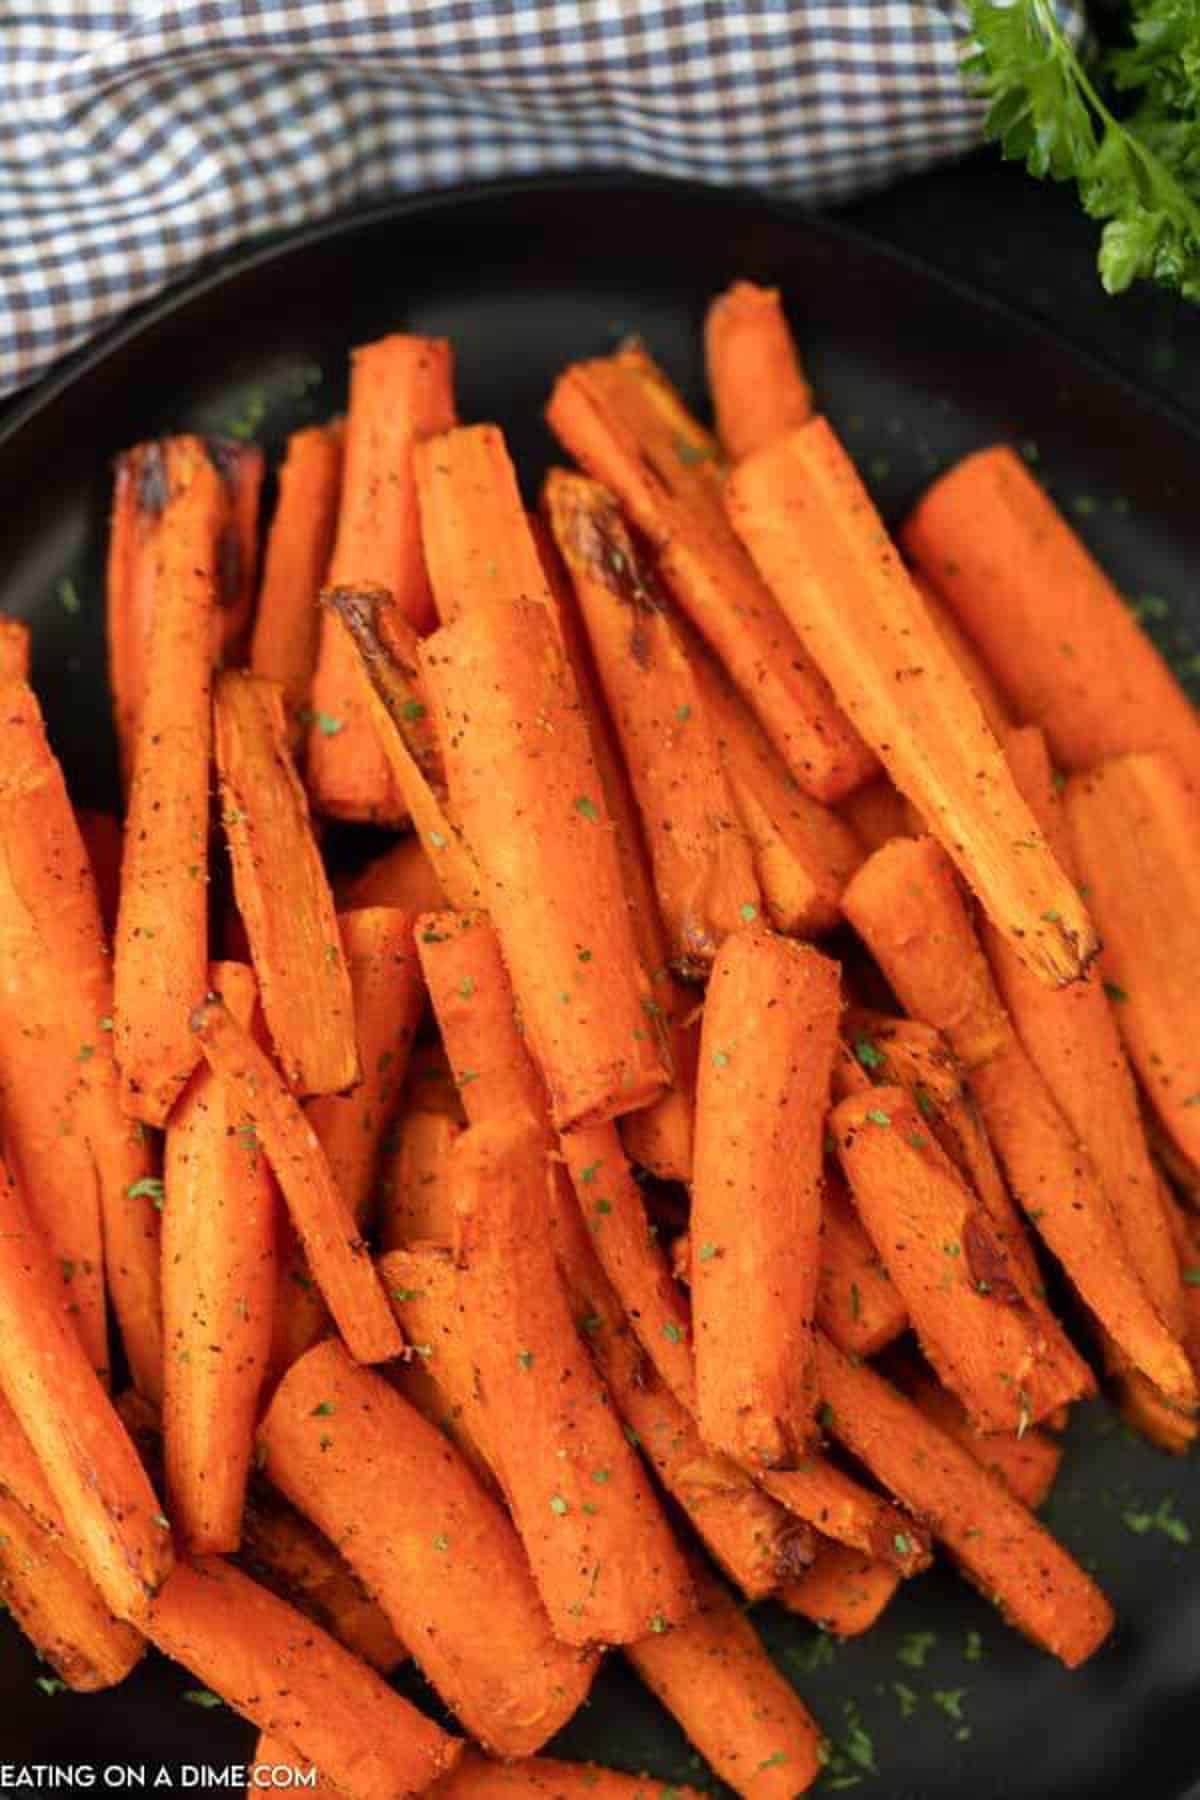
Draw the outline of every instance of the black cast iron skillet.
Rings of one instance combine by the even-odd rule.
[[[531,495],[554,450],[540,412],[557,369],[636,332],[695,401],[702,401],[699,330],[706,298],[737,274],[784,288],[818,393],[889,516],[897,517],[945,462],[997,436],[1020,442],[1189,678],[1200,668],[1200,437],[1182,421],[1039,328],[840,228],[764,202],[671,184],[602,176],[468,191],[389,205],[317,228],[217,269],[144,312],[18,406],[0,430],[0,605],[35,622],[35,680],[76,796],[89,803],[112,803],[115,765],[104,687],[102,577],[110,461],[122,444],[175,427],[253,432],[275,454],[288,430],[343,404],[347,347],[398,328],[450,335],[457,348],[461,416],[504,425]],[[1073,1676],[1023,1642],[945,1569],[911,1582],[869,1638],[840,1647],[768,1605],[755,1611],[765,1637],[835,1743],[858,1748],[832,1778],[864,1799],[1173,1800],[1200,1790],[1200,1465],[1175,1462],[1130,1438],[1102,1405],[1081,1410],[1047,1517],[1113,1596],[1121,1622],[1111,1645]],[[183,1698],[196,1685],[184,1672],[152,1658],[118,1691],[88,1699],[42,1691],[40,1669],[14,1629],[0,1623],[0,1763],[135,1764],[185,1792],[185,1765],[222,1768],[248,1756],[254,1734],[233,1716]],[[673,1724],[614,1656],[587,1706],[555,1747],[677,1781],[704,1782],[704,1772]]]

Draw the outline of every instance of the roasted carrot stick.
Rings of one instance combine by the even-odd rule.
[[[870,775],[875,761],[838,709],[827,686],[755,572],[723,515],[721,483],[711,439],[696,425],[644,352],[627,350],[607,359],[573,365],[559,378],[546,413],[553,432],[589,474],[612,491],[636,527],[650,540],[664,585],[722,661],[799,784],[816,798],[832,804]]]
[[[531,1800],[655,1800],[663,1785],[648,1776],[636,1776],[590,1763],[570,1763],[539,1756],[496,1762],[469,1748],[452,1771],[438,1781],[435,1791],[439,1800],[517,1800],[523,1796]],[[255,1767],[264,1771],[299,1768],[281,1741],[262,1735],[255,1749]],[[337,1792],[311,1765],[304,1773],[318,1779],[306,1782],[306,1792],[336,1797]],[[672,1783],[672,1795],[681,1800],[700,1800],[699,1791]]]
[[[1200,1163],[1200,1012],[1193,986],[1181,973],[1195,969],[1200,942],[1200,803],[1181,770],[1166,754],[1122,756],[1068,782],[1064,797],[1081,876],[1086,880],[1104,937],[1103,972],[1124,1043],[1165,1130],[1185,1157]]]
[[[449,1156],[461,1128],[457,1121],[442,1112],[412,1108],[404,1112],[392,1129],[378,1185],[379,1231],[382,1250],[394,1251],[416,1242],[452,1244],[454,1233],[453,1202],[449,1184]]]
[[[641,1678],[675,1718],[718,1775],[738,1794],[756,1800],[769,1796],[792,1797],[808,1788],[820,1771],[819,1731],[794,1689],[772,1663],[750,1621],[725,1588],[697,1566],[694,1573],[701,1609],[685,1624],[627,1647],[626,1654]]]
[[[943,1031],[962,1064],[1013,1195],[1066,1270],[1083,1299],[1132,1363],[1179,1405],[1192,1405],[1196,1386],[1181,1349],[1159,1317],[1127,1257],[1112,1208],[1088,1158],[1020,1044],[993,985],[987,963],[972,930],[948,859],[933,841],[903,839],[880,850],[858,871],[843,900],[847,916],[870,948],[908,1011]]]
[[[905,1577],[920,1573],[931,1561],[928,1535],[887,1501],[852,1478],[823,1456],[809,1451],[792,1469],[765,1472],[760,1479],[767,1492],[798,1516],[807,1520],[825,1537],[842,1543],[894,1567]]]
[[[735,463],[805,422],[813,412],[812,392],[801,365],[778,291],[739,280],[709,305],[704,332],[707,375],[721,445]]]
[[[935,1426],[962,1446],[1026,1506],[1035,1511],[1048,1496],[1064,1452],[1052,1432],[1035,1428],[1020,1433],[979,1433],[974,1430],[960,1401],[931,1375],[920,1372],[902,1385],[909,1398]]]
[[[166,1202],[163,1217],[163,1298],[165,1357],[163,1428],[166,1487],[173,1523],[182,1544],[194,1555],[237,1549],[246,1484],[254,1451],[254,1430],[270,1345],[275,1297],[277,1191],[253,1131],[213,1072],[202,1065],[173,1110],[167,1133],[164,1163]],[[243,964],[214,964],[211,978],[243,1030],[249,1030],[257,996],[253,972]]]
[[[391,907],[414,913],[439,909],[446,904],[444,892],[419,837],[407,834],[351,876],[334,882],[334,891],[341,911],[374,907]]]
[[[868,852],[877,849],[894,837],[909,834],[913,829],[914,810],[887,774],[880,774],[841,800],[837,809],[839,815],[851,828]]]
[[[990,670],[958,622],[956,615],[944,602],[938,590],[918,568],[913,574],[913,582],[928,614],[938,633],[978,700],[984,716],[996,737],[1003,743],[1007,732],[1015,723],[1012,710],[1005,700]]]
[[[781,1584],[777,1599],[786,1610],[807,1617],[827,1632],[840,1638],[861,1635],[874,1625],[892,1599],[902,1579],[896,1568],[839,1543],[826,1540],[820,1542],[811,1568]]]
[[[991,1227],[991,1221],[925,1125],[921,1114],[903,1088],[884,1086],[840,1102],[831,1115],[830,1127],[857,1209],[907,1307],[924,1352],[946,1386],[956,1393],[980,1430],[1021,1430],[1092,1389],[1091,1375]]]
[[[486,1482],[493,1482],[501,1465],[492,1416],[478,1389],[468,1334],[463,1329],[458,1274],[450,1248],[424,1242],[409,1248],[394,1250],[379,1259],[379,1273],[407,1340],[415,1347],[412,1357],[388,1372],[399,1388],[456,1443],[473,1469]]]
[[[624,1116],[620,1128],[630,1158],[663,1179],[687,1181],[691,1178],[696,1038],[693,996],[670,972],[667,935],[654,889],[649,854],[630,779],[602,693],[572,582],[554,535],[550,502],[555,480],[553,471],[543,489],[542,504],[549,522],[536,515],[529,521],[545,572],[555,619],[575,678],[610,818],[635,941],[653,992],[653,1018],[663,1034],[673,1074],[672,1086],[651,1105]]]
[[[56,1273],[6,1165],[0,1164],[0,1314],[5,1322],[0,1338],[0,1388],[34,1449],[77,1555],[114,1615],[135,1622],[144,1621],[149,1600],[169,1572],[172,1560],[169,1528],[132,1446],[60,1305]]]
[[[1042,727],[1056,761],[1067,770],[1084,769],[1103,758],[1134,751],[1167,750],[1193,778],[1200,773],[1200,728],[1189,702],[1113,586],[1017,455],[1006,446],[995,446],[967,457],[929,489],[902,529],[901,544],[945,598],[1020,718]],[[1044,604],[1047,593],[1056,597],[1052,609]]]
[[[121,821],[111,814],[96,809],[76,809],[76,821],[86,849],[94,880],[105,934],[110,937],[115,927],[119,901],[121,864],[123,849],[123,829]]]
[[[309,1617],[356,1656],[385,1675],[406,1661],[407,1653],[379,1605],[332,1544],[263,1479],[254,1480],[248,1491],[237,1566]]]
[[[781,1464],[812,1435],[815,1398],[812,1376],[812,1328],[820,1253],[822,1136],[840,1004],[838,967],[813,951],[755,926],[726,941],[714,965],[702,1029],[691,1228],[695,1247],[692,1274],[699,1425],[705,1440],[739,1460],[769,1466]]]
[[[226,670],[218,677],[215,690],[214,732],[224,828],[232,862],[235,897],[247,932],[265,1014],[281,1069],[295,1090],[304,1094],[336,1093],[355,1082],[359,1074],[350,979],[342,953],[332,895],[313,834],[307,801],[288,752],[282,694],[278,686],[242,671]]]
[[[461,1304],[482,1393],[493,1416],[503,1484],[556,1635],[573,1644],[631,1642],[661,1621],[668,1625],[687,1617],[692,1604],[690,1579],[659,1506],[575,1329],[544,1222],[550,1181],[544,1131],[527,1115],[471,1127],[454,1146],[452,1165],[459,1236]]]
[[[522,599],[547,603],[545,574],[529,526],[503,435],[495,425],[486,424],[449,430],[417,446],[413,460],[422,539],[436,613],[443,625],[480,606]]]
[[[285,456],[278,473],[278,501],[267,538],[249,661],[252,673],[278,683],[283,693],[289,747],[296,751],[303,742],[320,629],[319,596],[331,554],[341,484],[342,432],[341,421],[302,429],[289,436]],[[311,722],[327,734],[341,728],[341,721],[329,717]]]
[[[292,1607],[218,1557],[179,1565],[155,1602],[151,1620],[152,1641],[254,1724],[282,1740],[294,1756],[314,1763],[349,1800],[386,1800],[423,1791],[455,1762],[463,1746],[388,1687],[383,1680]]]
[[[322,602],[336,617],[365,676],[364,705],[389,769],[447,901],[457,907],[469,907],[479,902],[480,875],[473,855],[449,811],[441,762],[435,739],[427,724],[427,705],[406,655],[397,652],[394,629],[390,637],[386,631],[388,594],[379,588],[327,589]]]
[[[90,1321],[99,1366],[105,1366],[101,1296],[89,1305],[88,1261],[98,1273],[95,1198],[98,1186],[103,1232],[105,1273],[134,1377],[140,1389],[155,1396],[161,1389],[162,1357],[157,1213],[153,1202],[162,1198],[144,1132],[122,1115],[113,1047],[112,967],[89,863],[60,768],[49,747],[37,702],[27,685],[10,683],[0,712],[0,926],[6,975],[0,994],[0,1071],[7,1122],[21,1175],[38,1186],[31,1198],[36,1213],[55,1212],[55,1252],[74,1264],[81,1321]],[[76,1141],[56,1137],[67,1128]]]
[[[827,1164],[824,1169],[820,1266],[814,1312],[817,1324],[846,1352],[870,1357],[903,1333],[909,1323],[906,1308],[875,1248],[856,1216],[839,1173]]]
[[[934,627],[846,453],[823,418],[814,420],[734,471],[728,491],[731,516],[768,584],[859,729],[878,753],[888,772],[946,846],[996,924],[1043,979],[1059,984],[1079,976],[1097,950],[1097,939],[1079,896],[1057,864],[1013,782],[1002,752],[968,683]]]
[[[198,1048],[188,1028],[188,1015],[204,994],[207,965],[208,780],[211,737],[211,629],[218,578],[213,563],[214,522],[224,502],[220,483],[201,447],[184,440],[170,444],[165,462],[170,494],[161,522],[161,567],[147,652],[145,691],[126,829],[121,898],[115,941],[114,1032],[126,1110],[145,1124],[162,1125],[195,1064]]]
[[[596,483],[556,470],[546,485],[546,502],[554,533],[569,570],[595,662],[638,803],[674,965],[685,974],[703,974],[724,937],[759,912],[761,900],[750,843],[741,826],[720,753],[716,725],[670,611],[670,606],[649,564],[636,547],[611,495]]]
[[[146,1642],[133,1627],[114,1618],[99,1593],[58,1539],[31,1518],[15,1500],[0,1492],[0,1597],[41,1658],[52,1666],[71,1690],[92,1692],[119,1684],[139,1662]]]
[[[1113,1622],[1111,1609],[1101,1592],[1035,1518],[970,1456],[865,1364],[854,1364],[825,1338],[818,1338],[817,1359],[821,1390],[831,1415],[829,1428],[841,1443],[945,1543],[967,1574],[1027,1636],[1073,1668],[1087,1659],[1107,1636]]]
[[[260,496],[266,461],[259,445],[221,436],[205,440],[209,457],[223,482],[226,498],[226,521],[219,545],[220,590],[220,617],[215,621],[214,656],[227,663],[240,662],[244,657],[258,583],[258,532]]]
[[[668,1076],[645,1008],[652,995],[638,959],[602,790],[574,682],[548,613],[526,601],[505,609],[485,608],[441,630],[421,645],[421,662],[446,756],[450,797],[482,871],[485,904],[497,929],[535,1058],[548,1084],[555,1124],[561,1129],[602,1121],[650,1102],[667,1084]]]
[[[420,439],[451,428],[454,422],[452,353],[445,340],[395,334],[352,352],[350,398],[345,430],[343,478],[335,545],[327,579],[331,587],[375,586],[383,590],[382,610],[424,631],[432,624],[432,608],[421,543],[413,467],[413,447]],[[406,809],[375,734],[360,668],[333,620],[322,614],[310,703],[315,720],[308,739],[307,778],[317,810],[334,816],[397,823]],[[337,732],[323,731],[321,721],[338,720]]]
[[[226,1091],[227,1101],[252,1127],[282,1191],[317,1284],[351,1352],[361,1361],[382,1361],[399,1353],[403,1343],[361,1238],[352,1211],[338,1188],[314,1130],[263,1049],[240,1027],[218,995],[210,995],[193,1015],[192,1026],[203,1052]]]
[[[295,1364],[277,1391],[260,1429],[266,1476],[343,1550],[441,1696],[475,1738],[501,1755],[531,1754],[562,1726],[587,1696],[596,1661],[555,1642],[519,1539],[500,1504],[483,1489],[455,1449],[380,1377],[356,1367],[340,1344],[330,1339]]]

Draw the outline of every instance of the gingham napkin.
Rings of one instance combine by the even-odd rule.
[[[959,74],[965,26],[952,5],[926,0],[80,0],[0,0],[0,396],[29,381],[65,352],[203,259],[250,238],[392,193],[541,170],[617,167],[764,188],[813,201],[837,198],[962,151],[978,138],[982,108]]]

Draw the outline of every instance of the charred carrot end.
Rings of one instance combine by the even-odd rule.
[[[162,1126],[195,1063],[197,1048],[188,1028],[188,1016],[205,991],[207,963],[208,780],[211,739],[212,624],[217,592],[215,545],[224,498],[220,480],[195,440],[177,440],[169,446],[164,468],[169,494],[160,524],[161,556],[146,663],[145,695],[140,717],[139,748],[128,813],[114,967],[114,1033],[126,1111],[145,1124]]]
[[[6,1322],[0,1341],[0,1388],[35,1452],[76,1554],[114,1615],[136,1623],[143,1622],[151,1599],[173,1564],[170,1531],[138,1456],[60,1306],[56,1278],[45,1248],[6,1165],[0,1164],[0,1309]]]
[[[403,1344],[351,1211],[337,1187],[314,1130],[267,1055],[239,1025],[218,995],[210,995],[191,1017],[197,1043],[225,1089],[228,1103],[246,1120],[245,1149],[261,1146],[281,1188],[316,1282],[352,1354],[362,1362],[384,1361],[400,1353]]]
[[[339,500],[342,456],[342,428],[339,423],[305,428],[289,436],[284,462],[279,471],[278,501],[267,538],[250,655],[252,673],[277,682],[283,692],[289,747],[295,752],[303,742],[320,629],[319,596],[328,567]],[[340,722],[325,718],[326,729]]]
[[[421,644],[421,662],[447,760],[449,795],[481,870],[484,901],[497,930],[535,1059],[545,1076],[558,1129],[600,1122],[651,1102],[669,1078],[648,1019],[649,985],[639,962],[602,789],[574,681],[552,620],[544,608],[526,602],[467,615]]]
[[[494,424],[453,429],[418,446],[413,454],[422,539],[437,616],[443,625],[479,606],[524,599],[549,605],[545,574],[530,528],[503,435]]]
[[[224,436],[206,439],[207,452],[224,485],[226,500],[226,520],[219,543],[220,613],[214,624],[214,659],[229,664],[243,659],[253,611],[258,577],[258,530],[260,497],[266,462],[260,446]]]
[[[704,335],[708,384],[713,402],[719,438],[729,458],[736,463],[808,420],[813,410],[812,392],[802,367],[778,291],[740,280],[719,296],[708,308]]]
[[[117,1685],[133,1670],[145,1650],[145,1639],[133,1627],[114,1618],[96,1588],[56,1537],[27,1514],[15,1500],[0,1491],[0,1597],[34,1649],[75,1692],[92,1692]]]
[[[912,1576],[927,1568],[932,1560],[927,1533],[880,1496],[847,1475],[823,1456],[809,1453],[792,1469],[763,1473],[762,1483],[771,1496],[814,1526],[825,1537],[833,1539],[894,1567],[901,1575]]]
[[[919,1374],[903,1384],[909,1398],[934,1425],[956,1441],[1028,1508],[1035,1510],[1045,1501],[1054,1483],[1064,1451],[1050,1431],[1034,1428],[1020,1433],[976,1433],[961,1402],[929,1374]]]
[[[664,410],[655,400],[671,391],[647,358],[625,355],[572,366],[559,378],[546,413],[553,431],[586,471],[613,493],[632,522],[649,541],[665,586],[723,663],[799,784],[816,798],[832,804],[869,777],[876,767],[874,757],[837,707],[827,685],[760,580],[724,516],[721,478],[710,441],[673,395]]]
[[[715,963],[703,1020],[698,1090],[692,1220],[692,1293],[696,1341],[698,1420],[705,1439],[737,1460],[772,1466],[783,1462],[813,1434],[812,1332],[819,1261],[822,1135],[840,1010],[839,967],[814,951],[754,926],[727,941]]]
[[[1099,946],[1078,893],[1060,869],[1019,792],[978,701],[927,613],[848,457],[824,419],[816,419],[736,469],[728,488],[731,517],[764,578],[846,710],[900,788],[944,843],[995,923],[1040,977],[1057,985],[1081,975]]]
[[[611,495],[596,483],[556,470],[547,481],[545,497],[552,528],[572,579],[576,598],[640,811],[662,918],[669,933],[672,961],[684,974],[703,974],[725,936],[759,913],[761,898],[750,845],[739,820],[721,756],[715,723],[657,577],[634,543]]]
[[[1192,777],[1200,771],[1200,726],[1186,697],[1104,573],[1013,450],[999,445],[969,456],[933,485],[904,526],[902,546],[948,603],[1019,717],[1042,727],[1059,764],[1070,771],[1084,769],[1106,757],[1143,750],[1169,751]],[[1052,611],[1043,602],[1047,592],[1057,596]]]
[[[276,1287],[276,1188],[258,1146],[250,1141],[249,1121],[231,1107],[217,1077],[206,1067],[199,1069],[171,1115],[164,1160],[163,1291],[165,1354],[163,1421],[165,1475],[173,1522],[183,1544],[195,1555],[234,1550],[238,1547],[246,1483],[251,1465],[260,1394],[270,1347]],[[248,1030],[257,998],[253,974],[245,965],[219,964],[211,971],[235,1017]]]
[[[982,1430],[1022,1431],[1090,1387],[1086,1369],[1071,1355],[1060,1334],[1048,1341],[1043,1310],[975,1197],[930,1133],[918,1108],[903,1089],[883,1087],[843,1100],[831,1115],[830,1128],[859,1213],[907,1307],[927,1357]]]
[[[29,681],[31,669],[31,636],[29,626],[17,618],[0,615],[0,682],[14,679]]]
[[[1192,1162],[1200,1161],[1200,1009],[1189,984],[1180,982],[1180,971],[1192,968],[1200,941],[1200,805],[1180,766],[1163,754],[1123,756],[1069,782],[1064,797],[1081,874],[1087,881],[1104,938],[1103,975],[1124,1043],[1162,1124],[1177,1148]]]
[[[452,1158],[460,1242],[460,1296],[472,1351],[502,1461],[502,1480],[555,1633],[568,1643],[623,1643],[642,1637],[660,1619],[666,1626],[687,1617],[692,1605],[691,1579],[638,1459],[622,1431],[598,1377],[578,1338],[544,1222],[548,1182],[547,1140],[532,1119],[517,1117],[472,1128],[459,1139]]]
[[[907,1508],[923,1520],[946,1545],[967,1574],[1019,1630],[1073,1668],[1093,1654],[1113,1627],[1112,1609],[1099,1589],[1033,1516],[970,1456],[865,1364],[855,1364],[824,1339],[817,1340],[819,1378],[832,1433]]]
[[[450,1245],[454,1236],[453,1202],[449,1181],[449,1156],[461,1128],[457,1121],[442,1112],[413,1108],[404,1112],[392,1129],[378,1185],[380,1247],[389,1252],[420,1242]]]
[[[669,1710],[718,1775],[747,1800],[793,1796],[808,1789],[820,1772],[820,1732],[792,1686],[776,1669],[744,1611],[719,1583],[696,1569],[700,1611],[686,1624],[628,1647],[627,1656],[644,1682]]]
[[[353,875],[335,882],[334,889],[339,908],[343,912],[374,907],[397,908],[413,914],[440,909],[446,904],[445,893],[419,836],[407,835],[367,863]]]
[[[332,587],[376,587],[382,590],[381,611],[398,621],[426,631],[434,620],[421,542],[413,466],[413,447],[422,438],[451,429],[454,423],[452,354],[445,340],[396,335],[356,350],[352,355],[350,400],[345,430],[343,477],[335,545],[327,580]],[[314,717],[308,740],[307,776],[317,810],[334,816],[383,823],[400,822],[406,806],[377,737],[361,668],[333,620],[323,614],[310,702]]]
[[[864,1356],[873,1355],[908,1329],[908,1315],[901,1296],[853,1208],[841,1178],[829,1164],[824,1171],[820,1268],[815,1305],[815,1322],[843,1351]]]
[[[288,752],[281,689],[243,671],[226,670],[216,680],[214,734],[225,833],[232,861],[235,896],[247,932],[264,1011],[280,1064],[292,1088],[303,1094],[335,1093],[352,1085],[359,1073],[350,978],[344,962],[330,888],[313,834],[307,801]]]
[[[380,589],[328,589],[322,601],[335,615],[367,678],[366,703],[387,762],[439,884],[450,904],[460,908],[478,904],[480,879],[474,856],[447,809],[444,776],[436,741],[427,724],[427,708],[412,667],[382,630]]]
[[[826,1632],[839,1637],[860,1636],[878,1621],[903,1579],[895,1568],[840,1543],[821,1541],[811,1568],[781,1584],[777,1598],[786,1610],[808,1618]]]
[[[462,1740],[451,1737],[386,1685],[385,1681],[282,1600],[219,1558],[179,1566],[154,1605],[149,1631],[156,1645],[261,1729],[281,1739],[293,1755],[316,1765],[339,1791],[356,1800],[395,1800],[395,1795],[421,1793],[453,1765],[462,1750]]]
[[[432,1684],[474,1737],[501,1755],[529,1755],[563,1725],[586,1696],[596,1664],[555,1641],[516,1532],[499,1502],[482,1488],[456,1450],[379,1376],[358,1368],[333,1340],[310,1351],[283,1379],[260,1428],[267,1477],[331,1539],[339,1543],[370,1590],[378,1596],[401,1639],[411,1646]],[[379,1505],[390,1515],[380,1530]]]

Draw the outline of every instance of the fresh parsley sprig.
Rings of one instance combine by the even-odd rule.
[[[1118,117],[1063,32],[1050,0],[967,0],[975,41],[963,63],[991,100],[985,129],[1010,159],[1023,161],[1034,176],[1075,182],[1088,215],[1104,222],[1097,265],[1106,291],[1117,294],[1139,278],[1175,288],[1190,300],[1200,300],[1200,0],[1135,0],[1129,17],[1130,45],[1107,56],[1100,72],[1125,99]]]

